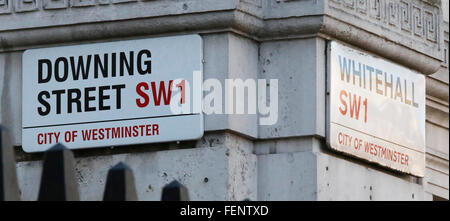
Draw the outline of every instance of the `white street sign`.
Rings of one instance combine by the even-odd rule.
[[[404,67],[366,53],[352,49],[335,42],[331,42],[329,79],[329,127],[327,140],[332,149],[352,155],[399,171],[423,177],[425,172],[425,77],[421,74]]]
[[[61,143],[72,149],[186,140],[199,139],[203,134],[204,126],[201,108],[202,62],[202,38],[198,35],[187,35],[183,36],[167,37],[57,47],[27,50],[23,56],[22,123],[22,146],[25,152],[45,151],[56,143]]]

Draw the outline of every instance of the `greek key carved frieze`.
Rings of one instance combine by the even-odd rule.
[[[7,14],[12,12],[12,6],[9,1],[10,0],[0,0],[0,14]]]
[[[398,0],[329,0],[329,5],[331,9],[338,9],[345,12],[367,20],[378,25],[385,27],[391,30],[397,31],[410,36],[424,39],[430,42],[437,43],[439,36],[439,8],[418,1]]]
[[[104,5],[125,3],[138,2],[138,0],[0,0],[0,15],[5,14],[28,12],[42,10],[46,10],[65,9],[71,7],[86,7],[100,5]],[[139,0],[142,1],[150,1],[148,0]]]
[[[356,18],[394,32],[430,43],[439,44],[440,32],[440,11],[439,7],[428,3],[422,0],[323,0],[328,3],[328,8],[331,9],[331,17],[334,10],[339,10],[343,16],[350,15],[350,19]],[[85,8],[101,6],[97,9],[100,10],[108,5],[123,4],[134,4],[146,2],[154,2],[157,0],[0,0],[0,16],[6,18],[7,15],[16,14],[40,13],[40,11],[63,10],[76,7],[79,11]],[[240,2],[253,7],[262,8],[264,0],[240,0]],[[319,1],[317,0],[269,0],[280,3],[284,2],[311,1]]]

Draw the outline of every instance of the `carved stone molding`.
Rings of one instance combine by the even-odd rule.
[[[179,0],[175,1],[159,0],[0,0],[0,51],[18,49],[35,45],[63,42],[68,42],[141,35],[160,34],[167,32],[188,31],[196,32],[212,30],[221,30],[238,31],[256,40],[265,40],[313,36],[320,34],[356,45],[415,69],[425,74],[431,74],[437,71],[441,62],[445,60],[442,27],[442,14],[439,6],[424,0],[238,0]],[[354,34],[348,31],[354,29]]]
[[[346,12],[359,17],[363,17],[372,22],[386,27],[387,28],[429,41],[435,43],[438,39],[438,30],[439,26],[438,22],[439,16],[439,8],[431,5],[422,4],[412,1],[400,0],[330,0],[330,7],[334,8],[347,9]]]
[[[133,2],[137,2],[139,0],[0,0],[0,14],[7,14],[25,12],[30,11],[43,10],[62,9],[66,9],[72,7],[86,7],[100,5],[118,4],[123,3]],[[148,0],[140,0],[143,1],[150,1]]]
[[[442,15],[440,6],[428,3],[422,0],[327,0],[329,1],[327,14],[341,20],[364,28],[379,35],[390,39],[398,43],[415,49],[422,53],[438,58],[442,60],[442,49],[443,45],[441,28],[442,24]]]

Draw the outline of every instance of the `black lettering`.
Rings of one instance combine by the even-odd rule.
[[[126,87],[125,84],[120,84],[122,85],[113,85],[112,88],[116,90],[116,109],[121,109],[121,89],[124,89]]]
[[[105,110],[110,110],[110,106],[104,106],[104,100],[106,100],[110,99],[110,96],[108,95],[104,95],[104,90],[108,90],[112,87],[108,86],[100,86],[99,89],[99,109],[100,111]]]
[[[89,106],[89,102],[95,100],[95,96],[91,96],[90,97],[89,92],[97,90],[96,89],[96,87],[89,87],[85,88],[85,97],[84,101],[85,105],[85,112],[95,111],[96,109],[96,107],[91,107]]]
[[[111,70],[112,68],[111,73],[112,77],[116,77],[116,53],[112,53],[111,56]]]
[[[52,72],[51,65],[51,61],[47,59],[39,59],[38,62],[38,83],[46,83],[50,81]],[[47,68],[47,75],[45,78],[43,75],[43,64],[46,64]]]
[[[55,71],[55,77],[56,81],[61,82],[63,82],[67,80],[68,74],[68,62],[66,58],[64,57],[60,57],[56,59],[55,64],[54,73]],[[60,77],[59,68],[59,63],[63,62],[63,72],[64,72],[62,77]]]
[[[68,92],[68,98],[67,107],[68,113],[72,113],[72,104],[75,103],[77,108],[76,107],[78,113],[82,111],[80,99],[81,97],[81,91],[78,89],[68,89],[67,94]],[[75,93],[76,95],[76,97],[71,96]]]
[[[65,93],[65,90],[56,90],[52,91],[52,94],[56,95],[56,107],[57,111],[56,112],[57,114],[61,114],[61,95]]]
[[[38,95],[38,99],[39,103],[41,103],[45,108],[45,112],[42,107],[38,107],[38,111],[39,115],[44,116],[48,115],[51,109],[50,105],[43,97],[45,96],[47,99],[50,98],[50,93],[47,91],[41,91]]]
[[[124,52],[120,52],[120,76],[124,76],[124,66],[126,66],[127,70],[129,75],[133,75],[134,74],[134,70],[133,66],[134,62],[133,63],[134,57],[134,53],[135,52],[131,51],[129,53],[129,61],[128,61],[126,56]]]
[[[78,59],[77,67],[75,69],[75,62],[74,57],[70,57],[70,61],[71,65],[73,78],[74,80],[78,80],[80,76],[80,71],[81,69],[83,79],[85,80],[88,79],[89,72],[91,60],[91,55],[89,55],[87,56],[86,67],[84,64],[84,60],[83,56],[79,56]]]
[[[143,75],[147,74],[151,74],[151,60],[149,59],[145,61],[144,62],[145,68],[142,67],[142,56],[145,55],[146,55],[147,58],[151,58],[151,52],[148,50],[142,50],[138,53],[137,60],[137,69],[139,73],[139,74]]]
[[[94,78],[98,78],[99,71],[99,67],[101,69],[102,75],[104,78],[108,77],[108,54],[104,54],[103,63],[102,62],[100,56],[97,54],[95,54],[94,57],[94,67],[95,65],[94,74]]]

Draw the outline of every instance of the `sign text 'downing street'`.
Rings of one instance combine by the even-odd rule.
[[[201,79],[202,65],[202,39],[197,34],[181,36],[110,42],[27,50],[23,56],[23,74],[22,137],[23,149],[28,152],[44,151],[56,143],[63,143],[70,148],[83,148],[197,139],[203,135],[203,118],[200,102],[186,102],[186,98],[201,99],[201,85],[187,86]],[[187,106],[182,113],[173,113],[171,105]]]

